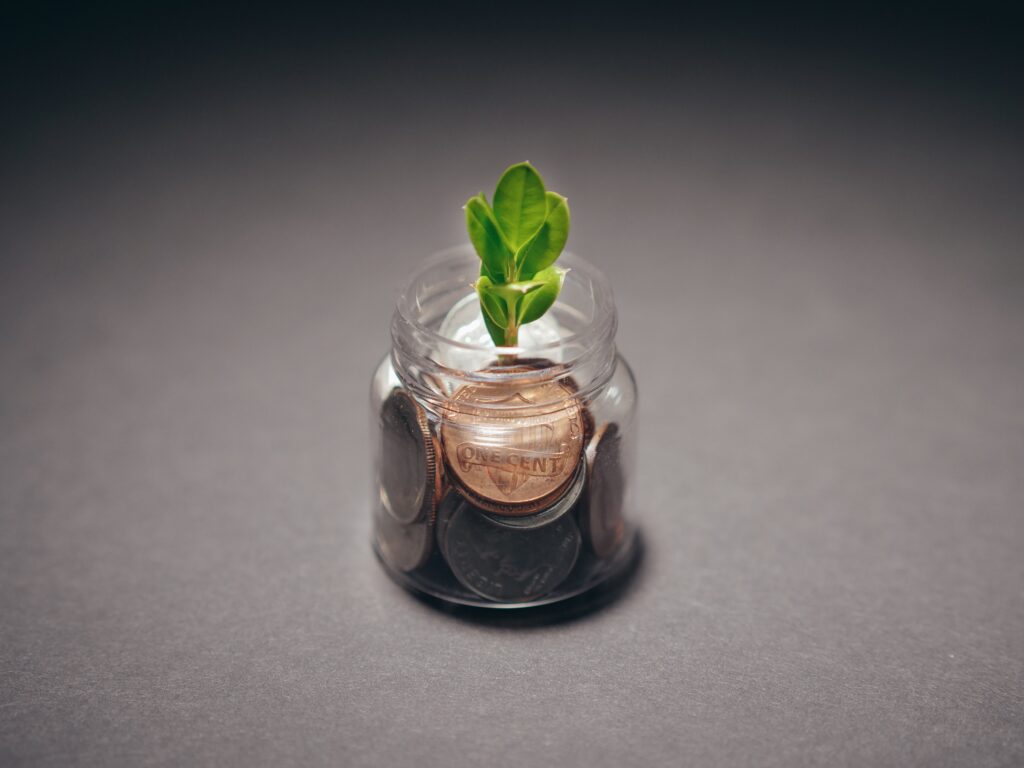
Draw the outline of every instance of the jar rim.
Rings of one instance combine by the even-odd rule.
[[[488,352],[520,356],[553,351],[570,346],[586,349],[603,340],[609,340],[614,337],[617,322],[612,289],[607,279],[599,269],[575,253],[566,250],[559,259],[559,265],[568,269],[566,280],[584,281],[593,299],[593,318],[583,329],[571,333],[555,341],[532,345],[520,345],[509,347],[457,341],[432,328],[419,318],[414,288],[429,271],[447,265],[452,266],[478,259],[471,245],[460,245],[437,252],[428,257],[411,276],[396,303],[396,311],[404,323],[412,327],[419,336],[449,347],[483,353]]]

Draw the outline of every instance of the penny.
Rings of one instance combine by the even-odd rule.
[[[573,394],[577,396],[577,400],[580,405],[583,422],[584,444],[586,444],[595,433],[596,425],[594,416],[586,401],[579,395],[580,387],[575,378],[571,377],[563,379],[564,384],[568,387]]]
[[[441,479],[436,447],[424,410],[403,390],[394,390],[383,403],[381,412],[380,495],[383,506],[398,522],[407,524],[433,516],[440,493]]]
[[[584,462],[580,462],[574,479],[566,492],[549,507],[539,512],[529,515],[523,515],[515,516],[487,514],[488,518],[497,524],[516,529],[532,529],[551,524],[563,515],[572,510],[581,497],[586,478],[586,467]]]
[[[514,363],[503,363],[499,361],[492,362],[492,367],[499,366],[511,366],[509,370],[545,370],[551,372],[553,376],[567,371],[568,367],[560,363],[556,363],[545,358],[530,357],[532,358],[515,358]],[[595,420],[593,415],[584,400],[578,396],[577,400],[580,406],[584,427],[584,445],[595,432]],[[558,380],[575,395],[579,394],[580,386],[574,377],[559,375]]]
[[[487,599],[499,602],[521,602],[541,597],[556,588],[572,571],[581,549],[581,535],[572,515],[564,514],[554,522],[539,528],[518,530],[496,522],[487,514],[463,500],[453,512],[446,529],[444,550],[453,574],[468,589]]]
[[[585,537],[594,553],[601,558],[611,554],[622,540],[625,526],[622,511],[624,496],[625,480],[621,464],[621,438],[617,424],[609,423],[600,427],[587,449],[588,478],[583,496],[581,515]]]
[[[379,552],[386,563],[398,570],[404,572],[413,570],[426,562],[432,547],[432,533],[431,526],[425,522],[414,523],[406,525],[399,522],[385,510],[381,510],[376,517],[376,535]]]
[[[545,508],[562,494],[571,482],[582,457],[585,433],[580,404],[570,388],[561,382],[518,380],[514,377],[507,380],[464,385],[447,401],[441,429],[441,440],[448,467],[463,495],[485,510],[504,515],[528,515]]]

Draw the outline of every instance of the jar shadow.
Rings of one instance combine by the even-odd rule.
[[[487,608],[453,604],[420,591],[403,590],[412,598],[436,611],[456,620],[480,626],[527,629],[566,624],[585,619],[626,597],[637,589],[643,580],[647,557],[647,550],[642,534],[639,530],[635,532],[635,540],[630,558],[619,573],[606,581],[579,595],[554,603],[531,607],[518,608],[506,607]]]

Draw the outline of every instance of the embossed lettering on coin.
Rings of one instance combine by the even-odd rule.
[[[563,515],[571,512],[581,497],[586,478],[586,463],[581,461],[577,469],[576,475],[566,490],[551,505],[540,511],[529,515],[502,515],[486,513],[491,520],[500,525],[516,529],[529,529],[542,527],[550,524],[557,520]]]
[[[569,575],[579,555],[581,537],[572,515],[565,514],[549,525],[531,529],[517,529],[498,523],[464,500],[453,512],[446,529],[444,551],[454,575],[467,588],[487,599],[502,602],[520,602],[538,598],[552,591]]]
[[[582,519],[586,537],[593,551],[601,558],[611,554],[622,540],[625,528],[622,512],[625,483],[621,462],[621,438],[616,424],[606,424],[599,428],[587,450],[588,480],[584,495]]]
[[[437,454],[424,411],[405,391],[395,390],[384,402],[381,413],[382,446],[380,459],[381,501],[386,510],[400,523],[409,523],[433,516],[440,487]]]
[[[531,514],[556,497],[572,479],[582,456],[584,431],[580,405],[569,388],[559,382],[511,381],[465,385],[448,402],[442,429],[443,450],[449,467],[467,496],[480,506],[498,514]]]

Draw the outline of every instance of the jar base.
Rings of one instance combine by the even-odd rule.
[[[549,593],[527,601],[511,602],[498,602],[485,599],[467,589],[454,578],[437,550],[425,565],[413,572],[403,572],[391,567],[381,553],[375,540],[372,545],[374,552],[384,571],[399,586],[416,595],[451,605],[500,610],[529,609],[561,603],[610,585],[628,581],[637,568],[642,554],[641,537],[635,527],[629,527],[625,533],[624,539],[617,553],[611,558],[600,560],[592,556],[584,558],[565,581]]]

